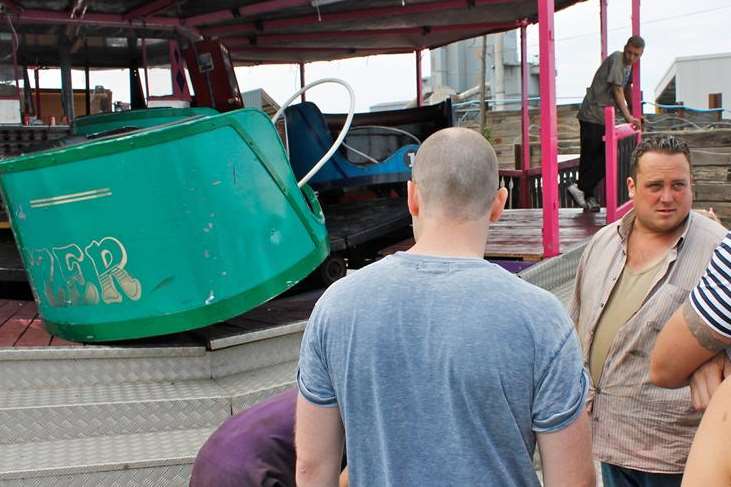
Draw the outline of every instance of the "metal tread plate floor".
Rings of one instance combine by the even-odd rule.
[[[109,471],[192,463],[197,451],[215,429],[212,427],[196,429],[96,437],[70,440],[17,444],[10,448],[5,448],[0,458],[0,481],[4,480],[105,471]]]

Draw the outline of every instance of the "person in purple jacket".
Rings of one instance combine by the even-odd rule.
[[[293,387],[247,409],[229,418],[213,433],[200,450],[194,463],[189,487],[295,487],[295,469],[296,457],[294,447],[294,425],[297,390]],[[345,475],[341,480],[341,485],[347,485]]]

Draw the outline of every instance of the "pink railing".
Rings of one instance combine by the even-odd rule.
[[[632,151],[641,138],[641,131],[635,128],[629,123],[615,126],[616,119],[614,108],[609,106],[604,109],[605,119],[605,139],[606,171],[605,182],[607,217],[607,223],[611,223],[620,218],[630,210],[633,205],[627,193],[626,186],[626,179],[630,174],[631,155]]]

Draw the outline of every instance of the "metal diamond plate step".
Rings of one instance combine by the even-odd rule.
[[[203,347],[155,348],[150,349],[77,347],[67,349],[61,348],[32,350],[14,349],[0,349],[0,390],[13,389],[33,389],[47,387],[60,387],[137,382],[176,381],[211,378],[210,360]]]
[[[25,395],[12,390],[1,402],[17,403],[16,407],[0,408],[0,446],[23,442],[60,440],[116,434],[124,434],[161,431],[179,429],[182,424],[189,428],[216,427],[231,414],[231,395],[213,383],[200,382],[193,384],[182,384],[180,388],[175,384],[144,384],[100,387],[93,391],[84,388],[37,391],[37,398],[28,390]],[[28,405],[20,406],[24,402]]]
[[[559,256],[548,259],[532,266],[517,274],[523,279],[552,293],[566,306],[570,300],[573,289],[577,267],[582,254],[589,240],[576,245]]]
[[[0,349],[0,446],[0,487],[33,486],[165,486],[186,485],[193,457],[208,435],[228,417],[294,384],[303,323],[295,323],[242,338],[218,343],[216,349],[208,351],[200,347],[134,348],[94,347],[59,349],[18,350]]]
[[[232,409],[234,414],[255,404],[274,394],[294,385],[296,378],[297,360],[231,376],[216,380],[218,384],[229,392],[232,397]]]
[[[60,441],[23,443],[0,449],[0,487],[6,487],[18,485],[59,485],[56,480],[71,476],[83,476],[95,473],[103,474],[102,478],[120,476],[122,471],[126,471],[129,477],[140,474],[134,470],[185,465],[191,464],[198,450],[215,428],[200,428],[164,432],[108,436]],[[170,485],[168,484],[153,484],[145,482],[137,485]],[[24,479],[21,483],[11,483],[10,481]],[[128,485],[103,483],[99,485]],[[74,482],[65,485],[80,485]],[[172,470],[179,471],[179,467]]]
[[[121,434],[160,431],[176,429],[182,424],[191,427],[217,426],[231,414],[246,408],[294,384],[297,362],[291,361],[286,363],[238,374],[217,380],[158,383],[149,383],[20,390],[9,390],[0,397],[0,446],[20,442],[56,440],[96,436],[113,433]]]
[[[188,487],[193,465],[185,462],[185,464],[119,470],[113,471],[88,472],[29,479],[0,480],[0,487]]]

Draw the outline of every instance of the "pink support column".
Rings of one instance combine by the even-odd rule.
[[[423,105],[422,78],[421,80],[422,73],[421,54],[421,50],[417,49],[415,52],[416,60],[416,86],[417,106],[420,107]]]
[[[543,235],[544,257],[551,257],[559,254],[558,188],[557,139],[557,120],[556,103],[554,33],[554,0],[538,0],[540,53],[541,144],[542,159],[543,199]]]
[[[608,55],[607,32],[607,0],[600,0],[600,22],[601,44],[601,60],[604,61]]]
[[[618,183],[617,178],[617,135],[615,129],[616,116],[613,106],[604,107],[605,131],[604,139],[605,145],[605,162],[606,166],[605,179],[605,191],[606,209],[607,213],[606,220],[607,224],[614,222],[617,218],[617,187]]]
[[[191,98],[184,69],[184,62],[177,42],[172,40],[169,43],[169,58],[171,66],[171,72],[173,95],[176,99],[183,100],[190,100]]]
[[[528,208],[532,207],[530,195],[529,180],[527,172],[530,167],[530,141],[529,130],[530,120],[529,116],[528,95],[529,88],[528,81],[527,40],[527,21],[523,20],[520,27],[521,43],[521,149],[521,166],[520,189],[520,199],[519,204],[520,208]]]
[[[299,70],[300,88],[304,88],[305,84],[306,84],[305,79],[305,67],[304,63],[299,63]],[[305,92],[302,92],[301,97],[301,101],[303,104],[306,100]]]
[[[642,96],[641,91],[640,62],[639,59],[632,68],[633,73],[632,100],[632,114],[636,117],[640,118],[642,115],[642,107],[641,100]],[[640,0],[632,0],[632,35],[640,35]]]

